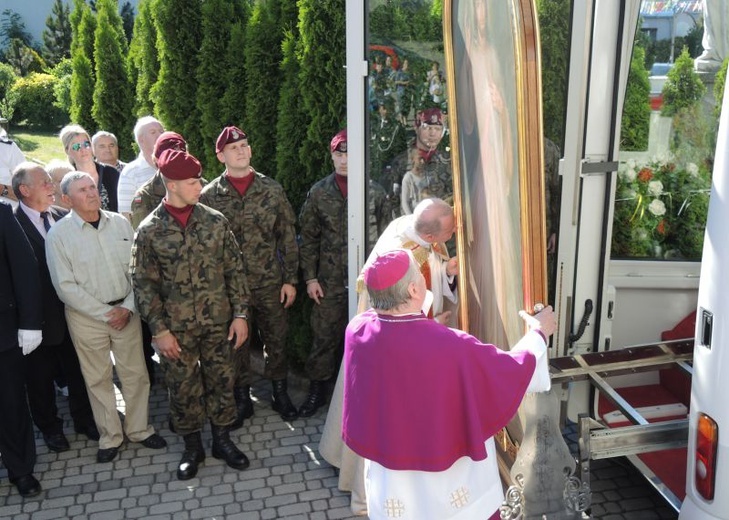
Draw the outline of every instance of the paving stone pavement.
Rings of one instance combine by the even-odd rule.
[[[152,388],[150,399],[150,421],[170,445],[164,450],[152,450],[135,443],[126,442],[116,460],[105,464],[96,463],[97,443],[73,432],[65,398],[59,397],[58,402],[72,450],[62,453],[49,452],[40,434],[36,435],[37,454],[36,474],[44,489],[39,496],[23,500],[9,482],[4,467],[0,466],[0,519],[41,520],[61,518],[107,520],[141,518],[148,520],[226,519],[259,520],[283,518],[309,520],[355,519],[349,508],[349,495],[338,491],[336,470],[319,457],[318,445],[327,409],[321,409],[313,417],[286,423],[270,407],[270,386],[267,381],[260,380],[253,385],[255,415],[231,436],[251,460],[251,467],[244,471],[234,470],[210,455],[210,433],[208,428],[203,434],[208,456],[194,479],[182,482],[176,479],[175,470],[183,449],[182,438],[169,431],[166,389],[159,383]],[[608,520],[677,519],[676,515],[627,463],[619,460],[594,462],[592,518]],[[295,403],[301,403],[306,395],[305,381],[292,378],[290,392]],[[567,431],[568,441],[575,431]]]

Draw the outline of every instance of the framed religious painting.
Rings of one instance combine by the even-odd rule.
[[[537,303],[547,303],[546,248],[540,70],[536,9],[533,0],[445,0],[443,7],[448,94],[448,114],[452,143],[452,164],[454,184],[454,204],[458,222],[457,249],[459,260],[459,327],[484,341],[509,349],[524,335],[525,325],[517,312],[522,309],[532,310]],[[517,421],[509,427],[509,433],[521,438],[521,424]]]

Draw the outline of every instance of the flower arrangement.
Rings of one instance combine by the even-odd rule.
[[[612,258],[645,258],[697,260],[701,258],[711,182],[709,168],[692,163],[680,164],[670,155],[656,156],[643,164],[631,159],[621,164],[618,173],[613,225]]]

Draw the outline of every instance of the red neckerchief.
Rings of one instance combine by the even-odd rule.
[[[418,152],[421,158],[426,162],[428,162],[433,155],[435,154],[436,150],[437,149],[422,150],[424,149],[418,148]]]
[[[162,202],[165,208],[170,214],[180,225],[183,229],[186,228],[189,218],[194,208],[194,205],[188,205],[182,208],[177,208],[170,205],[165,198]]]
[[[228,173],[226,171],[225,177],[234,188],[239,194],[239,195],[244,196],[247,190],[253,182],[255,175],[252,169],[251,169],[249,174],[244,177],[233,177]]]
[[[335,173],[335,180],[344,198],[347,198],[348,191],[347,182],[347,176],[340,175]]]

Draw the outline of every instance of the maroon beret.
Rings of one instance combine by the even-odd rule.
[[[443,115],[442,111],[438,108],[433,107],[422,111],[418,113],[415,122],[415,126],[419,128],[422,124],[433,125],[443,125]]]
[[[332,139],[330,143],[330,150],[333,154],[333,152],[338,151],[343,153],[347,153],[347,130],[345,129],[337,133]]]
[[[232,143],[247,139],[247,135],[240,129],[234,126],[229,126],[224,128],[218,137],[216,143],[216,153],[222,152],[225,146]]]
[[[162,152],[157,161],[160,172],[166,179],[178,181],[201,177],[202,169],[200,162],[193,156],[184,151],[170,149]]]
[[[163,151],[171,149],[183,151],[186,151],[186,143],[183,137],[178,133],[170,131],[164,131],[157,139],[154,146],[153,153],[155,159],[159,159]]]

